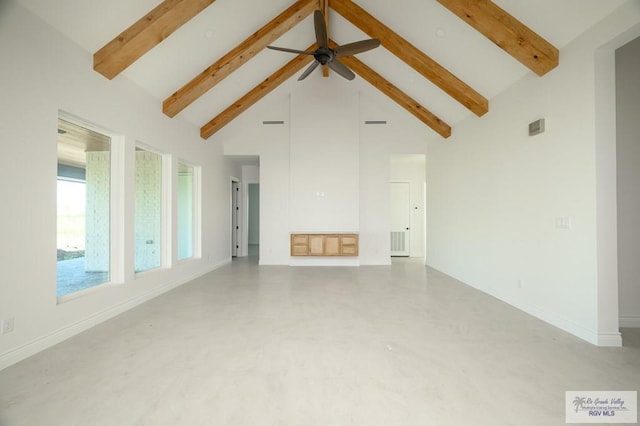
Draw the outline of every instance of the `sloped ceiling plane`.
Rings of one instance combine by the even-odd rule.
[[[384,48],[467,109],[479,117],[489,111],[489,100],[352,0],[298,0],[268,22],[258,30],[179,88],[162,103],[163,112],[170,117],[174,117],[254,57],[269,45],[317,10],[322,11],[328,22],[329,8],[370,37],[379,39]],[[540,77],[559,65],[559,52],[557,48],[490,0],[436,0],[443,6]],[[94,70],[109,79],[113,79],[181,27],[212,4],[216,0],[165,0],[93,54]],[[201,137],[207,139],[285,81],[311,63],[313,56],[299,54],[201,127]],[[451,128],[447,123],[393,84],[371,67],[355,57],[347,57],[340,59],[353,71],[416,117],[444,138],[451,136]],[[328,77],[329,72],[324,66],[323,74]],[[311,45],[306,50],[313,50],[316,45]],[[331,46],[338,45],[331,40]]]

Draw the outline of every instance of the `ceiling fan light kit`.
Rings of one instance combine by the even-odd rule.
[[[354,55],[360,53],[376,48],[380,45],[380,40],[375,38],[363,40],[351,43],[333,48],[329,47],[329,40],[324,16],[320,10],[314,11],[314,22],[315,34],[318,48],[313,51],[305,51],[274,46],[266,46],[271,49],[275,50],[304,55],[310,55],[314,57],[314,62],[299,76],[298,81],[304,80],[307,77],[320,65],[325,65],[347,80],[354,80],[355,74],[344,64],[338,58]]]

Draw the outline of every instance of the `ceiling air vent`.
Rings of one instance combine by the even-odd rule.
[[[367,120],[366,119],[365,124],[369,125],[374,124],[387,124],[387,121],[385,120]]]
[[[265,125],[279,125],[284,124],[284,121],[280,120],[266,120],[262,122],[264,126]]]
[[[529,136],[533,136],[544,132],[545,130],[545,119],[539,119],[529,124]]]
[[[67,133],[67,131],[62,129],[58,128],[58,134],[62,135]]]

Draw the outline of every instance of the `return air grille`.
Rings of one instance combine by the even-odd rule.
[[[391,232],[391,252],[402,252],[406,251],[405,232]]]
[[[533,136],[544,132],[545,130],[545,120],[543,119],[539,119],[529,124],[529,136]]]

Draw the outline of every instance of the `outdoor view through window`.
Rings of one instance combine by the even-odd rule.
[[[110,141],[110,137],[63,119],[58,119],[57,217],[57,296],[62,296],[110,281]]]

